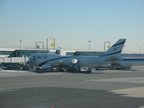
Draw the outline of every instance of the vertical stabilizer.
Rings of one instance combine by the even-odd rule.
[[[107,50],[102,56],[107,56],[119,54],[121,53],[126,40],[127,39],[120,39],[111,47],[109,47],[111,48]]]

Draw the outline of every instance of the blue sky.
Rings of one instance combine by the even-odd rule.
[[[127,40],[125,47],[125,52],[129,52],[140,53],[140,46],[143,54],[144,52],[144,0],[1,0],[0,3],[0,47],[19,47],[20,41],[18,40],[22,40],[22,47],[35,47],[35,42],[46,42],[46,38],[55,38],[56,42],[56,47],[60,47],[63,49],[77,49],[88,50],[88,41],[91,40],[91,50],[99,50],[103,51],[104,47],[104,41],[108,40],[113,44],[120,38],[126,38]]]

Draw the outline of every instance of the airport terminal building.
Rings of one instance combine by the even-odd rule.
[[[28,57],[30,54],[39,53],[44,53],[53,54],[57,54],[65,56],[100,56],[105,52],[101,51],[82,51],[66,50],[51,50],[35,49],[12,49],[0,48],[0,63],[1,67],[3,65],[10,65],[14,64],[18,65],[16,64],[21,65],[26,65],[27,59],[28,61]],[[144,58],[144,54],[127,54],[123,53],[122,56],[123,57],[141,58]]]

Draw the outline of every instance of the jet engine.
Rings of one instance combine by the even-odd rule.
[[[42,64],[42,69],[49,69],[49,71],[52,67],[51,64],[44,64],[43,66]]]

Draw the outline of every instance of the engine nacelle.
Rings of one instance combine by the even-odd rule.
[[[51,64],[44,64],[43,66],[42,64],[42,69],[51,69],[52,65],[51,67]]]

